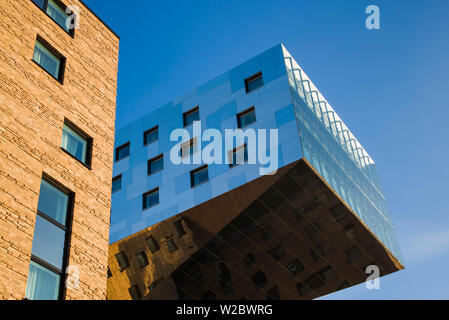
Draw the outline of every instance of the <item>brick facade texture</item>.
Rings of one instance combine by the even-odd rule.
[[[65,299],[106,299],[106,289],[110,212],[110,205],[118,61],[119,39],[90,11],[78,0],[63,1],[66,5],[73,4],[80,8],[80,25],[73,38],[68,34],[30,0],[0,0],[0,299],[23,299],[25,295],[41,180],[44,173],[75,193],[74,208],[68,265],[79,267],[79,288],[66,288]],[[91,170],[60,149],[64,119],[68,119],[93,139],[92,163]],[[67,59],[63,85],[54,79],[32,60],[35,43],[38,35],[47,41]]]

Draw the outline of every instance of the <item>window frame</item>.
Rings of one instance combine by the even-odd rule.
[[[84,162],[73,155],[67,150],[65,149],[61,146],[61,150],[62,150],[67,154],[82,164],[90,170],[92,169],[92,165],[93,143],[93,138],[91,137],[83,131],[72,122],[69,120],[65,118],[64,120],[63,127],[63,132],[64,130],[64,125],[68,127],[81,137],[83,139],[86,141],[86,162]]]
[[[38,8],[59,27],[67,34],[73,38],[75,37],[75,28],[69,29],[69,31],[68,31],[55,20],[47,13],[48,5],[49,0],[43,0],[43,6],[41,7],[36,3],[32,0],[30,1]],[[53,0],[57,6],[58,6],[65,12],[68,7],[67,5],[60,0]],[[72,10],[72,14],[74,13]]]
[[[156,206],[160,204],[160,198],[159,191],[160,191],[159,187],[158,187],[144,193],[142,196],[142,210],[144,211]],[[158,192],[158,201],[157,203],[152,205],[148,207],[146,207],[146,197],[150,195],[151,194]]]
[[[122,182],[122,174],[120,174],[112,178],[112,183],[117,180],[120,179]],[[112,188],[111,186],[111,194],[117,193],[118,192],[122,190],[122,183],[121,181],[120,189],[115,191]]]
[[[237,119],[237,125],[238,129],[243,129],[252,125],[257,122],[257,117],[255,109],[255,106],[253,106],[241,112],[236,115]],[[245,125],[246,126],[242,126],[241,118],[246,115],[250,113],[252,112],[254,113],[255,121]]]
[[[126,143],[121,145],[115,148],[115,152],[114,161],[116,163],[121,161],[125,159],[130,157],[130,154],[131,150],[129,150],[129,154],[128,155],[124,157],[119,159],[118,156],[119,155],[118,151],[125,148],[125,147],[129,147],[130,148],[131,143],[129,142]]]
[[[200,120],[199,107],[200,106],[197,106],[193,108],[192,109],[187,111],[183,113],[183,127],[185,128],[191,126],[195,121],[199,121]],[[197,112],[198,114],[198,120],[191,121],[193,122],[189,124],[188,125],[186,121],[188,116],[192,114]]]
[[[195,188],[199,186],[208,182],[209,182],[210,179],[208,169],[208,165],[204,165],[197,168],[195,169],[190,172],[191,184],[191,188]],[[194,182],[194,178],[195,174],[205,169],[206,169],[207,169],[208,176],[207,180],[201,182],[195,185]]]
[[[66,295],[66,285],[67,273],[65,272],[68,266],[70,253],[72,231],[73,217],[74,213],[75,193],[45,173],[42,173],[41,184],[43,180],[61,192],[66,194],[68,197],[66,217],[66,224],[65,226],[60,223],[39,210],[35,211],[37,215],[65,231],[64,244],[64,251],[62,261],[62,268],[60,269],[33,254],[31,254],[30,260],[56,274],[60,277],[59,291],[57,300],[64,300]],[[35,236],[33,230],[33,241]]]
[[[143,137],[143,145],[146,146],[150,145],[150,144],[154,143],[159,140],[159,126],[156,126],[144,132]],[[158,137],[157,138],[157,139],[151,142],[147,142],[146,139],[146,135],[157,130]]]
[[[229,168],[231,169],[247,163],[249,159],[248,152],[247,144],[245,142],[244,144],[237,147],[229,151],[228,158],[229,156]],[[233,163],[234,159],[234,154],[235,154],[242,149],[244,149],[244,162],[240,163]],[[246,154],[246,160],[245,157],[245,152]]]
[[[148,160],[147,163],[147,175],[150,176],[159,172],[163,170],[164,170],[164,154],[161,154],[153,158]],[[152,163],[159,160],[163,161],[162,162],[162,168],[159,169],[152,172],[151,171],[151,163]]]
[[[66,65],[66,57],[59,52],[58,50],[42,37],[39,35],[37,35],[33,49],[33,55],[31,59],[32,62],[38,66],[54,79],[60,83],[62,85],[64,84],[64,80]],[[34,53],[37,43],[38,42],[44,47],[52,54],[58,58],[60,62],[59,66],[58,77],[56,77],[52,74],[36,61],[34,59]]]
[[[263,75],[262,71],[260,71],[255,74],[249,77],[244,80],[245,84],[245,90],[247,94],[248,94],[259,89],[265,85],[265,83],[263,79]],[[252,81],[260,77],[262,78],[262,82],[263,84],[255,89],[249,91],[249,86],[248,84]]]

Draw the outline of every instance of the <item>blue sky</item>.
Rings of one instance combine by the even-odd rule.
[[[122,126],[269,48],[282,42],[295,58],[375,160],[406,264],[406,270],[381,278],[381,290],[367,290],[363,284],[323,298],[325,299],[449,299],[449,281],[447,275],[449,260],[449,165],[449,98],[449,0],[304,0],[286,1],[282,0],[144,1],[133,1],[132,5],[122,1],[98,0],[84,1],[121,36],[117,112],[117,129]],[[371,4],[378,5],[381,13],[381,30],[367,30],[365,26],[365,8]]]

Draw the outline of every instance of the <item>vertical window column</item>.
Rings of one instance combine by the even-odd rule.
[[[69,222],[71,218],[71,209],[73,205],[73,194],[62,190],[47,180],[42,180],[40,190],[35,228],[32,247],[32,253],[26,292],[26,298],[32,300],[57,300],[62,298],[63,294],[64,273],[67,253],[67,245],[69,234]]]

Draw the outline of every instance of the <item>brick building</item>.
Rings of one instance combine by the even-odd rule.
[[[110,213],[110,205],[118,62],[119,38],[80,0],[1,0],[0,5],[0,299],[104,299],[106,295],[106,282]],[[75,5],[79,13],[79,28],[69,28],[65,23],[68,16],[65,11],[67,5]]]

